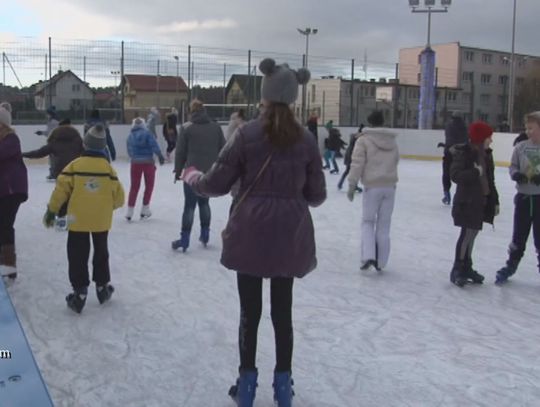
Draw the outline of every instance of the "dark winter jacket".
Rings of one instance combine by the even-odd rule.
[[[318,128],[317,117],[310,117],[307,122],[307,126],[308,130],[312,133],[316,140],[318,139]]]
[[[114,143],[107,123],[100,118],[91,118],[84,124],[84,132],[83,137],[89,129],[97,124],[102,124],[106,131],[106,140],[107,144],[106,155],[109,162],[116,160],[116,151]]]
[[[454,145],[459,144],[464,144],[468,142],[468,134],[467,129],[465,123],[463,119],[459,117],[452,117],[451,121],[447,125],[445,129],[445,148],[448,149]]]
[[[317,266],[314,228],[309,208],[321,205],[326,198],[326,186],[319,151],[311,133],[304,129],[301,141],[283,151],[275,150],[265,136],[262,122],[259,118],[246,124],[221,152],[217,161],[206,175],[193,185],[196,192],[208,196],[226,195],[237,180],[241,181],[239,196],[243,195],[253,182],[269,155],[273,153],[270,163],[258,181],[230,219],[224,236],[221,263],[226,267],[241,273],[263,278],[284,277],[303,277]]]
[[[361,135],[361,133],[356,133],[350,135],[349,143],[344,156],[344,164],[347,166],[351,165],[352,157],[352,155],[356,141]]]
[[[176,142],[178,136],[177,125],[178,120],[176,114],[170,112],[166,117],[166,119],[162,129],[163,137],[167,140],[171,142]]]
[[[199,110],[192,114],[191,122],[184,124],[181,128],[177,143],[175,162],[175,173],[180,174],[184,168],[192,166],[203,172],[208,171],[217,158],[220,151],[225,144],[225,138],[220,126],[211,120],[204,110]]]
[[[327,144],[327,148],[332,151],[338,152],[347,145],[341,138],[341,135],[338,129],[332,128],[329,131],[329,135]]]
[[[17,135],[12,131],[8,131],[0,134],[0,198],[12,195],[18,195],[22,196],[23,201],[26,201],[28,194],[28,180],[26,167],[22,159],[20,141]]]
[[[54,157],[51,173],[56,178],[67,165],[73,160],[79,157],[83,151],[83,144],[82,139],[78,131],[70,125],[62,125],[53,130],[47,140],[47,144],[36,150],[23,153],[23,157],[32,159],[45,157],[52,154]]]
[[[481,231],[483,222],[493,224],[495,213],[495,207],[499,205],[499,200],[497,191],[494,180],[494,163],[491,149],[485,150],[486,156],[485,160],[486,168],[486,173],[490,192],[487,198],[484,194],[482,189],[479,171],[475,168],[474,164],[478,162],[478,151],[477,147],[467,144],[459,144],[452,147],[450,151],[453,157],[452,163],[450,171],[452,181],[457,184],[456,192],[453,200],[452,215],[456,226],[469,228]]]

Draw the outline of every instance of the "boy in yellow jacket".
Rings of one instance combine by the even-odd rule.
[[[108,243],[108,232],[111,227],[113,210],[122,207],[124,203],[124,191],[115,171],[107,160],[105,151],[106,145],[106,135],[104,127],[99,124],[88,130],[83,141],[85,151],[80,158],[75,159],[65,167],[58,177],[55,189],[52,194],[44,218],[45,227],[53,227],[55,215],[64,203],[68,202],[67,216],[68,222],[68,235],[67,250],[69,266],[69,278],[74,291],[66,297],[68,307],[80,314],[85,304],[89,282],[88,260],[90,251],[90,235],[94,246],[93,262],[93,280],[96,284],[97,298],[101,304],[110,299],[114,289],[110,282]]]

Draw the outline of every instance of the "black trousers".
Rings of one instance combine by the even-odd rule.
[[[23,200],[22,195],[8,195],[0,198],[0,247],[3,245],[13,245],[15,242],[15,233],[14,224],[19,207]]]
[[[462,227],[456,246],[455,258],[455,262],[459,261],[470,260],[472,257],[472,252],[474,245],[475,240],[480,230],[470,229]]]
[[[71,285],[75,291],[89,287],[89,276],[88,263],[90,251],[90,235],[92,239],[94,250],[92,263],[93,269],[93,280],[98,287],[107,284],[110,280],[108,244],[108,231],[102,232],[78,232],[68,231],[67,249],[69,266],[69,277]]]
[[[534,242],[540,266],[540,195],[526,195],[518,193],[514,198],[514,218],[512,242],[510,246],[510,260],[518,262],[522,257],[525,251],[528,238],[532,226]]]
[[[449,149],[445,148],[442,163],[443,170],[442,173],[442,178],[443,190],[446,191],[450,191],[451,187],[451,182],[450,169],[452,161],[452,156],[450,152],[449,153]]]
[[[254,370],[256,366],[257,333],[262,311],[262,283],[263,279],[238,273],[237,280],[241,311],[240,316],[239,336],[240,370]],[[272,278],[271,283],[271,316],[275,335],[276,361],[275,372],[281,372],[291,371],[293,344],[292,309],[293,278]]]

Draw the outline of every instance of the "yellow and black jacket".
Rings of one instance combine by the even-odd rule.
[[[111,229],[113,210],[122,207],[124,203],[124,191],[115,171],[103,154],[86,151],[81,157],[74,160],[66,166],[57,179],[56,187],[52,194],[48,207],[51,212],[58,213],[59,209],[65,202],[69,202],[67,211],[68,221],[68,230],[78,232],[103,232]]]

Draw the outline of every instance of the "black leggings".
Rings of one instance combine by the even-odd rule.
[[[471,259],[472,253],[473,248],[475,239],[480,230],[470,229],[462,227],[461,232],[456,245],[455,261],[462,261],[466,259]]]
[[[258,327],[262,311],[262,278],[237,273],[237,279],[241,310],[240,316],[239,335],[240,370],[256,370],[256,355]],[[292,309],[293,278],[271,278],[271,315],[274,328],[276,352],[275,372],[284,372],[291,371],[293,344]]]
[[[0,198],[0,247],[3,245],[13,245],[15,242],[15,232],[14,225],[16,217],[20,204],[24,201],[24,197],[20,195],[8,195]]]

